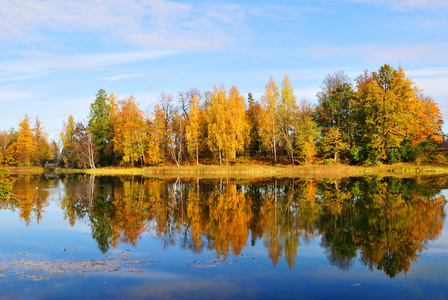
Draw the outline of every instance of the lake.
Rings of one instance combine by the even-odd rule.
[[[0,299],[80,299],[84,298],[109,299],[298,299],[340,298],[349,299],[443,299],[448,298],[448,237],[444,207],[446,203],[448,177],[434,176],[414,178],[378,177],[364,177],[347,179],[273,178],[256,179],[151,178],[126,176],[116,177],[82,175],[50,176],[24,176],[11,177],[15,182],[9,199],[0,200]]]

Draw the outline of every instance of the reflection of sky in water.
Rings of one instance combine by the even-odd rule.
[[[17,278],[0,278],[0,288],[5,295],[29,298],[27,293],[34,293],[32,298],[63,297],[69,293],[74,298],[104,297],[109,296],[133,298],[245,298],[285,298],[310,297],[325,298],[329,297],[360,298],[411,298],[436,297],[448,294],[448,242],[447,219],[441,235],[434,241],[429,241],[428,248],[411,266],[407,274],[402,273],[392,279],[377,269],[371,271],[359,261],[359,252],[349,271],[342,271],[335,266],[330,265],[321,245],[321,236],[316,236],[307,241],[301,237],[294,266],[289,268],[283,254],[275,268],[272,263],[262,239],[258,239],[252,247],[250,234],[239,256],[229,255],[218,259],[215,251],[204,248],[198,252],[182,248],[181,235],[175,235],[175,245],[165,247],[152,231],[144,232],[135,246],[123,243],[103,254],[99,251],[96,241],[92,238],[88,220],[77,220],[73,227],[65,220],[61,208],[62,198],[66,196],[67,188],[60,182],[51,181],[52,185],[40,188],[38,192],[48,192],[50,200],[41,222],[37,224],[34,217],[28,227],[19,217],[19,211],[0,210],[0,269],[13,268],[14,261],[21,258],[44,262],[79,260],[86,262],[105,258],[124,250],[130,250],[122,258],[155,263],[142,266],[142,272],[130,272],[121,270],[117,272],[93,272],[82,275],[53,276],[23,291],[23,286],[30,281]],[[448,197],[448,191],[444,189],[443,194]]]

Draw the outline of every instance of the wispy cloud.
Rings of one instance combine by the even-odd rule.
[[[30,93],[26,92],[15,91],[7,90],[0,90],[0,102],[10,101],[14,101],[26,99],[30,97],[31,95]]]
[[[0,62],[0,82],[24,80],[42,77],[57,69],[85,69],[96,70],[111,66],[129,63],[147,61],[175,54],[175,51],[130,51],[132,52],[110,53],[83,55],[60,55],[44,54],[40,53],[39,56],[28,56],[21,60]]]
[[[448,44],[444,43],[417,43],[413,44],[393,45],[386,45],[379,43],[375,44],[371,43],[343,45],[312,45],[307,49],[301,50],[299,54],[303,54],[308,55],[315,59],[323,59],[347,57],[354,58],[359,58],[377,63],[381,63],[393,61],[402,61],[418,59],[435,62],[448,62],[448,57],[443,49],[447,48]]]
[[[115,81],[123,79],[135,77],[140,77],[145,75],[142,74],[123,74],[119,75],[110,77],[104,77],[100,79],[105,80]]]
[[[429,10],[448,9],[448,2],[445,0],[392,0],[394,1],[386,0],[346,0],[346,2],[371,4],[384,7],[388,9],[399,11],[422,10]]]
[[[93,3],[87,0],[69,0],[65,1],[53,0],[44,1],[40,0],[18,1],[0,0],[0,38],[18,39],[37,42],[42,41],[46,42],[52,38],[47,31],[60,32],[85,32],[96,35],[102,39],[113,40],[155,49],[180,49],[189,50],[214,49],[224,47],[231,43],[234,37],[241,34],[245,27],[243,9],[238,5],[225,5],[185,4],[161,0],[149,0],[145,1],[131,0],[127,1],[113,0],[97,0]]]

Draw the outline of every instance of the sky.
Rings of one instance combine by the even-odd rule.
[[[376,71],[386,63],[395,68],[402,66],[407,76],[437,102],[444,118],[448,122],[448,0],[329,0],[183,1],[147,0],[0,0],[0,130],[16,129],[27,113],[33,121],[39,117],[51,139],[57,139],[63,123],[71,115],[78,121],[86,121],[90,107],[99,89],[115,94],[120,100],[133,95],[139,103],[141,109],[151,111],[163,92],[176,96],[180,92],[196,88],[206,92],[222,84],[228,91],[234,84],[245,97],[250,91],[257,100],[263,94],[265,85],[272,76],[279,86],[285,75],[289,75],[297,98],[317,103],[316,96],[326,75],[342,70],[353,80],[365,70]],[[448,124],[443,129],[447,132]]]

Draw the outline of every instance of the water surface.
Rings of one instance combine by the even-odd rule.
[[[90,298],[171,298],[176,299],[207,298],[219,299],[238,298],[260,299],[279,298],[398,298],[411,299],[446,298],[448,294],[448,237],[445,227],[446,177],[424,177],[416,179],[405,179],[390,177],[367,177],[351,179],[275,179],[253,180],[178,178],[168,179],[133,177],[95,177],[88,175],[75,175],[66,177],[18,176],[9,199],[0,201],[0,297],[13,299]]]

